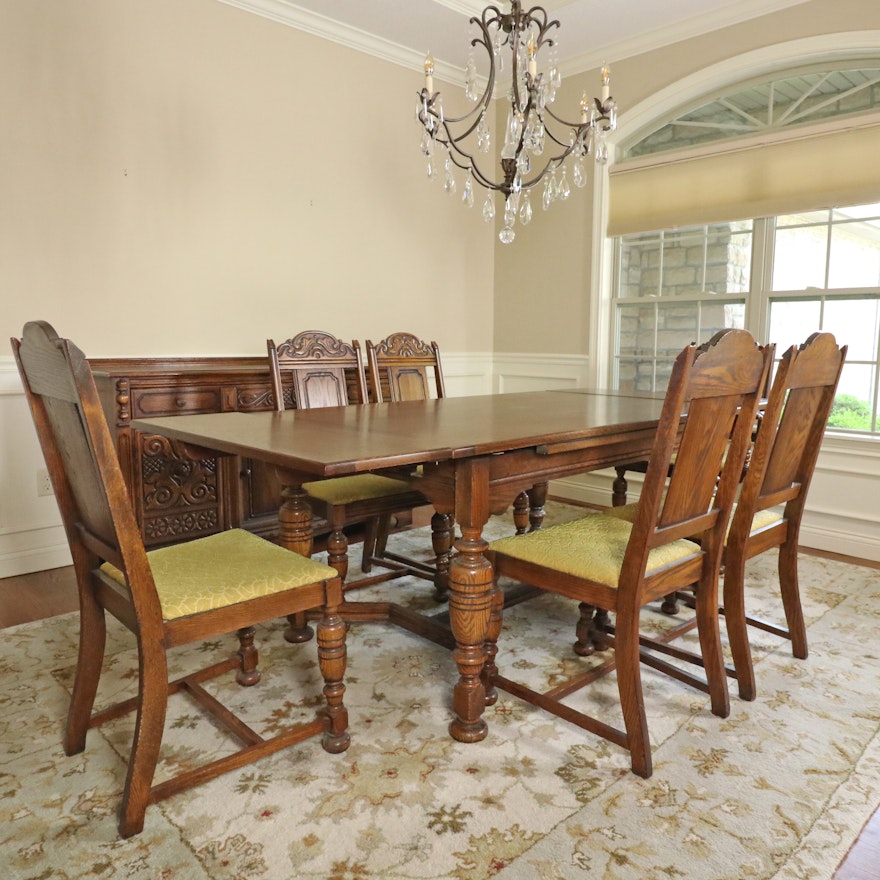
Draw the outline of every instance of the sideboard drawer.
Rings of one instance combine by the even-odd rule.
[[[200,413],[217,412],[221,410],[221,390],[217,387],[212,388],[145,390],[135,391],[132,396],[132,417],[170,415],[188,413]]]

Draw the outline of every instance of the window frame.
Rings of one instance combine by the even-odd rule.
[[[825,220],[778,228],[801,228],[812,226],[826,229],[823,288],[811,286],[800,290],[773,290],[777,217],[753,218],[752,223],[751,263],[748,289],[740,294],[725,294],[721,301],[718,294],[706,291],[683,297],[670,297],[665,301],[700,306],[694,323],[699,329],[701,305],[705,301],[744,304],[744,326],[758,339],[769,339],[773,303],[790,302],[818,302],[820,314],[817,330],[823,330],[826,306],[830,302],[866,298],[880,304],[880,276],[876,287],[829,288],[830,260],[834,227],[858,220],[835,217],[843,206],[835,206],[815,213],[827,213]],[[656,236],[661,255],[665,235],[670,232],[680,235],[691,230],[709,230],[720,223],[680,229],[641,233],[609,239],[611,247],[610,297],[609,384],[617,390],[621,381],[620,368],[622,363],[635,358],[622,354],[620,340],[622,314],[629,306],[654,304],[655,310],[665,299],[661,296],[620,296],[624,239],[642,236]],[[872,360],[847,358],[847,366],[865,365],[871,369],[870,390],[867,402],[871,411],[871,429],[833,427],[828,429],[827,434],[864,440],[880,440],[880,324],[878,324]],[[656,383],[660,365],[669,359],[658,355],[656,341],[659,326],[654,322],[655,341],[653,356],[647,356],[642,360],[652,362],[653,390],[661,390]],[[871,219],[880,218],[880,204]],[[705,334],[701,332],[694,341],[703,341]],[[839,339],[840,344],[846,344],[846,339]]]

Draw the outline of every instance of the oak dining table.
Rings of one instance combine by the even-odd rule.
[[[664,395],[575,389],[511,393],[277,412],[226,412],[136,419],[131,425],[138,431],[168,437],[184,455],[203,457],[206,451],[255,459],[275,467],[283,486],[279,512],[279,544],[308,556],[312,549],[311,511],[302,482],[369,472],[385,473],[412,481],[439,513],[453,516],[460,531],[449,566],[449,620],[453,653],[459,676],[452,689],[453,718],[448,729],[455,740],[468,743],[483,740],[489,732],[482,712],[496,697],[490,680],[495,658],[487,657],[484,645],[489,629],[500,630],[503,598],[494,581],[482,529],[492,514],[504,512],[520,494],[548,481],[648,457],[656,430]],[[363,611],[366,603],[349,603],[352,612]]]

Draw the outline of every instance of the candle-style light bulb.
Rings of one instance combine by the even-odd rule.
[[[584,91],[580,102],[581,116],[581,123],[585,124],[589,121],[590,101],[586,91]]]
[[[610,70],[607,64],[603,64],[601,71],[601,79],[602,85],[601,96],[601,100],[603,104],[607,101],[610,96],[610,80],[611,82]]]
[[[527,46],[528,58],[528,73],[533,79],[537,74],[537,65],[536,60],[537,48],[534,37],[534,34],[530,34]]]
[[[426,56],[424,64],[425,78],[425,87],[429,95],[433,94],[433,83],[434,63],[434,59],[431,53],[429,51]]]

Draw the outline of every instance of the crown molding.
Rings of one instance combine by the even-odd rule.
[[[300,7],[289,0],[217,0],[222,3],[263,17],[412,70],[422,72],[424,68],[425,53],[415,50],[330,18]],[[460,85],[464,77],[461,69],[439,60],[435,64],[434,79]]]
[[[454,11],[470,16],[480,17],[487,4],[487,0],[436,0],[434,1]],[[572,0],[545,0],[541,5],[547,12],[552,14],[572,2]],[[528,7],[530,3],[525,3],[523,7]]]
[[[635,56],[681,41],[807,2],[807,0],[741,0],[722,9],[692,17],[684,21],[629,39],[609,44],[563,61],[560,65],[561,72],[567,76],[598,68],[605,62],[612,62]],[[222,3],[264,17],[412,70],[422,71],[424,62],[424,53],[391,41],[298,6],[291,0],[217,0]],[[485,5],[484,0],[435,0],[448,8],[469,16],[480,16]],[[461,84],[462,70],[439,59],[435,67],[435,78],[449,83]],[[566,6],[571,0],[550,0],[543,5],[551,12]]]

